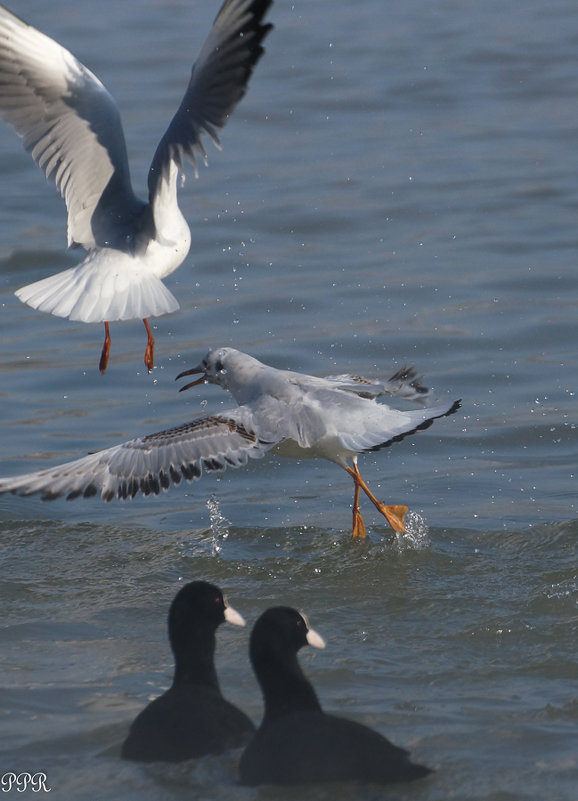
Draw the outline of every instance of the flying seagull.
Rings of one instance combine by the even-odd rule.
[[[154,341],[147,318],[177,311],[179,303],[161,281],[182,264],[190,248],[190,230],[177,204],[177,184],[185,156],[190,159],[197,175],[198,158],[207,159],[202,137],[207,136],[220,148],[219,133],[245,93],[252,71],[263,53],[263,40],[272,26],[262,21],[273,0],[225,0],[193,69],[184,97],[156,150],[148,173],[148,202],[138,199],[132,188],[124,134],[117,105],[100,80],[63,47],[0,5],[0,115],[22,137],[24,147],[64,197],[68,213],[68,246],[82,246],[87,252],[81,264],[18,289],[16,296],[36,310],[89,323],[104,322],[105,338],[98,368],[105,373],[110,349],[109,321],[142,319],[148,336],[144,360],[149,372],[154,365]]]
[[[418,410],[400,411],[376,400],[383,395],[422,401],[429,391],[420,384],[413,368],[403,368],[384,383],[347,375],[330,376],[323,378],[271,367],[240,351],[228,347],[211,350],[197,367],[182,372],[177,378],[200,373],[199,378],[184,386],[182,390],[207,382],[229,390],[238,404],[237,408],[199,416],[180,426],[131,440],[62,465],[27,474],[0,479],[0,493],[11,492],[22,496],[41,492],[43,499],[90,497],[99,493],[104,501],[158,493],[184,478],[190,481],[201,477],[203,471],[211,472],[244,466],[250,458],[260,458],[270,451],[293,458],[324,458],[343,467],[354,480],[353,521],[353,538],[366,537],[366,530],[359,506],[360,490],[364,492],[395,531],[405,532],[404,517],[409,507],[402,505],[385,505],[376,498],[362,478],[357,463],[358,454],[383,448],[431,425],[435,419],[453,414],[461,406],[460,401]]]

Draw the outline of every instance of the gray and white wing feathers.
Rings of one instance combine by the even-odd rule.
[[[199,157],[206,161],[206,153],[201,136],[206,135],[219,147],[218,133],[225,125],[233,109],[245,94],[252,71],[263,53],[262,41],[273,25],[261,23],[273,0],[226,0],[217,16],[207,39],[193,68],[191,78],[182,101],[155,153],[149,173],[149,196],[151,200],[156,194],[160,181],[166,173],[171,161],[176,162],[181,168],[183,153],[192,161],[197,175],[197,161]]]
[[[63,496],[69,498],[94,496],[99,493],[104,500],[133,497],[137,494],[157,494],[184,479],[190,481],[200,478],[203,472],[220,472],[229,467],[236,468],[245,465],[249,458],[260,458],[278,442],[264,440],[255,429],[251,412],[246,409],[235,409],[227,412],[199,417],[183,425],[129,441],[61,465],[26,474],[0,479],[0,493],[10,492],[21,495],[41,494],[43,499],[50,500]]]
[[[364,398],[376,398],[384,395],[409,400],[423,402],[429,398],[431,391],[421,383],[421,378],[413,367],[404,366],[386,381],[380,381],[349,374],[344,374],[325,377],[325,380],[333,384],[335,388],[354,393]]]
[[[98,78],[79,62],[69,51],[4,8],[0,6],[0,116],[13,127],[23,139],[23,144],[50,181],[54,181],[65,201],[68,212],[68,244],[80,244],[89,250],[96,245],[91,220],[107,185],[131,209],[138,203],[131,189],[125,140],[116,103]]]
[[[369,401],[356,426],[352,426],[347,430],[343,429],[339,435],[340,442],[345,449],[359,453],[384,448],[417,432],[429,428],[436,419],[454,414],[461,406],[461,400],[451,403],[421,410],[403,411],[391,408],[384,404],[373,401]]]

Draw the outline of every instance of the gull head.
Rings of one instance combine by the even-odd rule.
[[[177,379],[190,375],[199,375],[200,377],[184,386],[179,391],[183,391],[200,384],[207,383],[216,384],[222,388],[231,392],[238,404],[244,404],[259,396],[264,390],[263,380],[264,374],[275,371],[249,355],[233,348],[223,347],[210,350],[198,366],[178,374]]]
[[[225,389],[229,388],[228,381],[235,356],[244,356],[240,352],[230,348],[217,348],[209,351],[200,364],[193,368],[182,372],[177,376],[175,380],[190,375],[200,374],[200,377],[184,386],[178,391],[183,391],[203,383],[209,383],[216,384]]]

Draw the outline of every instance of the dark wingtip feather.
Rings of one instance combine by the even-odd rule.
[[[451,408],[446,412],[444,416],[448,416],[455,413],[456,412],[461,408],[462,404],[462,399],[457,399],[453,404]]]
[[[461,407],[462,403],[461,399],[458,399],[444,412],[428,419],[417,425],[412,429],[399,434],[392,437],[386,441],[370,448],[366,449],[366,452],[371,452],[380,450],[389,446],[394,443],[401,442],[404,438],[413,434],[427,429],[432,426],[435,420],[451,415],[458,411]]]

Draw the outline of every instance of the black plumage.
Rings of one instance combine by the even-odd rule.
[[[226,602],[218,587],[203,581],[195,581],[184,586],[174,598],[169,613],[169,637],[175,660],[173,685],[162,695],[151,702],[136,718],[122,747],[122,758],[144,762],[164,761],[177,762],[244,746],[255,731],[255,727],[247,715],[224,698],[221,692],[214,664],[216,633],[218,626],[226,621],[243,624],[242,618]]]
[[[240,765],[241,781],[245,785],[276,784],[286,785],[316,782],[358,781],[376,783],[408,782],[428,775],[432,770],[410,761],[408,752],[394,745],[379,733],[357,722],[324,713],[313,687],[304,674],[297,660],[298,649],[308,643],[322,647],[323,642],[296,610],[286,607],[276,607],[267,610],[256,623],[251,636],[250,649],[251,660],[264,696],[265,710],[261,726],[243,754]]]

